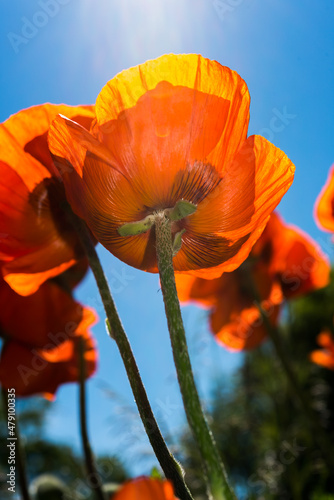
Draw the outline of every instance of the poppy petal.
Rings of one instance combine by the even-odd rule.
[[[84,357],[87,377],[90,377],[96,371],[96,357],[95,344],[91,336],[86,333],[83,337],[77,336],[54,348],[54,352],[51,361],[48,349],[35,349],[15,341],[7,341],[1,354],[0,365],[0,382],[4,388],[15,388],[15,392],[17,396],[28,396],[38,394],[43,395],[49,399],[54,399],[55,392],[60,385],[70,382],[78,382],[79,378],[79,372],[78,343],[80,338],[84,338],[85,346]]]
[[[231,164],[227,165],[224,177],[219,184],[198,207],[196,211],[187,222],[187,230],[183,237],[184,245],[174,260],[175,271],[190,271],[193,275],[209,279],[216,278],[224,272],[230,272],[239,266],[247,257],[252,247],[263,231],[272,212],[292,183],[294,174],[294,166],[284,153],[260,136],[251,136],[246,140]],[[187,239],[194,239],[192,255],[196,256],[196,239],[203,238],[201,266],[203,270],[186,265],[190,255],[183,256],[187,251]],[[205,259],[205,250],[208,251]]]
[[[118,234],[118,228],[125,224],[137,222],[156,211],[172,208],[182,199],[197,205],[197,211],[185,219],[173,223],[173,235],[182,233],[182,247],[174,259],[174,271],[191,272],[197,276],[211,279],[236,268],[243,262],[263,230],[271,213],[292,183],[294,167],[286,155],[263,138],[256,136],[246,139],[249,114],[249,96],[246,85],[237,74],[213,61],[194,55],[168,55],[122,72],[109,82],[100,93],[96,105],[96,119],[89,134],[75,125],[58,118],[50,129],[49,136],[50,149],[59,163],[68,198],[74,211],[84,219],[97,239],[116,256],[128,264],[152,272],[157,272],[154,244],[155,239],[154,228],[140,235],[123,237]]]
[[[78,107],[46,104],[26,109],[12,116],[0,126],[0,141],[7,145],[0,151],[0,168],[1,172],[0,189],[0,259],[5,262],[2,272],[6,280],[19,293],[26,295],[34,292],[45,280],[58,274],[73,265],[80,256],[78,241],[63,212],[62,203],[66,200],[62,185],[53,176],[55,169],[47,144],[47,131],[51,122],[59,112],[63,112],[89,127],[94,115],[92,106]]]
[[[27,345],[42,348],[51,343],[56,339],[60,343],[73,335],[78,329],[81,331],[86,329],[95,322],[95,316],[91,315],[91,311],[84,308],[79,304],[66,292],[56,284],[49,281],[43,284],[37,292],[26,297],[16,294],[4,281],[0,281],[0,303],[7,305],[1,310],[0,319],[0,329],[2,336],[18,341]],[[20,310],[20,314],[16,313]]]
[[[114,495],[113,500],[177,500],[173,492],[173,488],[170,482],[146,477],[141,477],[124,483],[120,490]]]
[[[329,283],[330,275],[330,265],[328,257],[324,254],[318,244],[306,233],[299,228],[285,223],[277,213],[273,213],[261,237],[253,248],[252,256],[263,259],[267,257],[269,266],[269,273],[274,277],[279,276],[283,293],[287,299],[296,297],[325,286]]]
[[[222,276],[227,276],[230,274],[230,278],[226,284],[225,293],[222,293],[218,299],[215,307],[210,316],[210,325],[217,341],[230,350],[236,351],[253,349],[258,346],[261,342],[267,338],[268,333],[259,309],[254,303],[254,298],[250,295],[243,294],[242,287],[242,281],[239,281],[238,270],[232,273],[226,273]],[[271,282],[270,278],[264,274],[260,275],[254,274],[254,280],[258,285],[259,294],[262,299],[261,305],[272,325],[276,325],[280,310],[280,304],[283,299],[279,285]]]
[[[93,106],[74,106],[47,104],[43,104],[25,109],[13,115],[0,125],[0,139],[1,143],[6,144],[6,148],[1,148],[0,160],[9,164],[25,182],[29,190],[32,190],[40,181],[46,177],[50,177],[55,172],[47,145],[47,132],[52,121],[59,114],[63,114],[70,118],[74,118],[88,127],[94,116],[93,110]],[[34,167],[27,170],[26,163],[30,161]]]
[[[310,353],[310,360],[315,363],[328,369],[334,370],[334,340],[329,330],[322,331],[317,337],[317,343],[323,348],[320,350],[316,350]]]
[[[127,161],[134,157],[138,169],[144,169],[143,176],[149,164],[150,175],[163,163],[164,167],[173,170],[173,162],[168,160],[172,157],[179,167],[178,150],[186,161],[204,160],[209,153],[223,156],[226,162],[232,157],[246,136],[249,118],[249,106],[250,98],[246,84],[237,73],[218,63],[195,54],[179,55],[169,54],[121,72],[108,82],[97,98],[96,107],[97,124],[99,137],[117,157],[124,168],[131,168]]]
[[[315,206],[314,212],[315,220],[319,228],[332,232],[334,232],[334,164],[330,170],[326,182],[319,195],[316,201]]]
[[[283,242],[283,247],[289,245],[289,250],[286,256],[285,263],[285,270],[282,274],[282,287],[284,294],[287,299],[308,293],[308,292],[327,286],[330,280],[330,263],[328,257],[323,253],[318,245],[305,233],[290,226],[285,232],[286,236]]]
[[[314,350],[310,355],[310,360],[315,363],[328,369],[333,370],[334,370],[334,354],[323,350]]]
[[[88,331],[91,326],[96,323],[97,317],[94,311],[79,304],[66,292],[55,283],[50,281],[44,283],[37,292],[27,297],[23,297],[15,293],[3,280],[0,285],[0,301],[7,306],[1,310],[0,319],[0,331],[5,340],[0,362],[0,382],[5,387],[14,387],[17,395],[21,396],[42,393],[48,398],[52,398],[58,386],[64,383],[78,380],[78,351],[80,338],[84,341],[87,376],[91,375],[95,370],[96,364],[96,351],[94,342]]]
[[[193,302],[204,307],[209,307],[214,305],[217,300],[217,294],[219,294],[222,288],[222,281],[225,280],[224,274],[221,278],[209,280],[202,278],[197,278],[193,275],[176,273],[175,278],[176,286],[179,299],[182,304],[186,304],[188,302]]]

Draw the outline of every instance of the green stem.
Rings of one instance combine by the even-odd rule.
[[[31,500],[29,493],[28,487],[26,465],[24,451],[22,446],[20,433],[19,429],[19,425],[18,416],[16,412],[15,417],[15,444],[16,442],[15,451],[15,458],[19,477],[19,481],[22,498],[24,500]],[[8,421],[8,396],[7,389],[1,388],[5,419]]]
[[[79,396],[80,418],[80,426],[81,436],[84,453],[87,472],[90,478],[90,486],[95,495],[98,500],[106,500],[106,499],[101,486],[102,482],[95,463],[93,453],[90,444],[88,434],[87,426],[86,409],[85,370],[84,347],[84,341],[81,337],[79,340],[79,366],[80,370],[79,383]]]
[[[85,250],[100,293],[105,310],[108,322],[108,326],[111,330],[110,334],[115,340],[123,361],[144,428],[154,451],[167,479],[172,482],[176,493],[180,500],[193,500],[192,496],[184,480],[182,468],[170,452],[162,436],[152,410],[130,345],[117,311],[115,304],[112,298],[108,283],[86,225],[80,219],[76,219],[75,226]]]
[[[252,294],[255,299],[255,302],[261,314],[261,316],[269,337],[273,343],[277,356],[280,361],[290,385],[300,405],[308,419],[310,425],[314,432],[314,438],[318,445],[324,458],[326,461],[330,471],[334,469],[334,455],[332,451],[328,440],[328,436],[322,428],[314,411],[311,407],[307,397],[299,383],[298,379],[292,366],[288,355],[283,345],[278,329],[274,326],[273,326],[261,304],[261,299],[253,279],[249,274],[248,278],[252,289]]]
[[[176,289],[173,265],[173,258],[171,222],[162,211],[155,215],[156,248],[161,284],[174,359],[186,414],[188,421],[198,445],[206,470],[206,477],[209,497],[215,500],[235,500],[236,498],[228,482],[226,472],[219,455],[214,440],[203,413],[193,376],[179,302]]]

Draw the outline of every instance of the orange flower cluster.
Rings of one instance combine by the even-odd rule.
[[[274,326],[277,322],[280,306],[284,299],[290,299],[327,285],[330,271],[328,260],[315,242],[299,229],[285,224],[277,214],[273,213],[263,233],[253,248],[248,258],[243,265],[231,273],[224,273],[219,279],[207,280],[190,276],[176,275],[176,281],[179,297],[182,302],[193,301],[210,308],[210,325],[216,339],[226,347],[233,350],[250,349],[256,347],[267,335],[256,301],[259,297],[263,309]]]
[[[77,304],[55,282],[49,282],[82,261],[84,253],[68,216],[68,201],[75,213],[85,220],[96,239],[124,262],[143,270],[157,272],[154,226],[151,222],[157,212],[170,213],[181,201],[192,207],[191,213],[181,213],[172,223],[173,238],[179,242],[174,261],[175,270],[202,278],[219,278],[223,272],[237,269],[247,257],[264,229],[271,214],[293,181],[294,167],[285,154],[262,137],[256,136],[247,137],[250,98],[246,84],[239,75],[216,62],[193,54],[189,55],[167,55],[120,73],[104,87],[97,99],[96,106],[41,105],[22,111],[0,125],[0,141],[7,146],[0,151],[0,251],[1,293],[9,306],[0,316],[1,334],[6,340],[0,364],[0,375],[3,385],[17,384],[18,394],[53,393],[61,382],[77,379],[75,348],[79,338],[85,338],[90,375],[95,369],[95,353],[86,328],[94,322],[92,314]],[[49,332],[66,331],[67,321],[77,325],[61,343],[50,347],[48,339]],[[262,284],[265,298],[270,301],[276,292],[270,283]],[[213,324],[220,324],[225,313],[220,309],[213,318]],[[28,371],[18,379],[18,366],[26,366]],[[21,312],[19,322],[12,311],[19,307]],[[129,234],[122,232],[122,227],[131,225],[132,230]],[[46,368],[41,374],[37,368],[38,362]],[[235,300],[239,292],[235,288]]]
[[[79,341],[83,342],[87,377],[94,373],[96,366],[96,349],[88,329],[96,320],[95,314],[89,309],[83,307],[71,298],[71,291],[84,275],[87,269],[87,263],[75,232],[67,219],[65,191],[51,157],[47,143],[47,133],[52,120],[60,113],[66,114],[89,128],[94,115],[92,107],[75,107],[46,104],[21,111],[0,125],[0,140],[3,145],[0,155],[0,301],[2,305],[0,313],[0,335],[4,340],[0,363],[0,382],[4,388],[15,388],[17,396],[40,394],[52,399],[59,384],[79,380],[79,359],[78,355]]]

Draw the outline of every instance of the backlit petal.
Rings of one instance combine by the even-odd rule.
[[[192,274],[208,279],[215,278],[227,271],[231,271],[238,267],[246,258],[255,242],[259,237],[268,221],[270,215],[292,183],[294,174],[294,166],[284,153],[260,136],[252,136],[246,140],[236,156],[233,162],[227,165],[224,177],[220,183],[198,207],[196,213],[191,216],[187,222],[187,231],[183,238],[184,246],[174,259],[175,271],[191,270],[186,262],[196,257],[202,264],[192,265]],[[194,241],[193,250],[189,252],[187,244],[188,239]],[[200,247],[196,248],[196,240],[203,241]],[[198,258],[201,251],[201,259]]]
[[[83,338],[85,345],[85,350],[84,355],[87,378],[94,374],[96,367],[96,355],[95,344],[91,336],[86,333],[83,337],[78,336],[74,337],[60,345],[53,348],[54,352],[50,361],[50,350],[41,348],[35,349],[15,341],[8,341],[5,345],[1,354],[0,367],[0,380],[1,384],[5,389],[10,388],[15,388],[15,392],[17,396],[43,395],[49,399],[53,399],[56,391],[59,386],[65,383],[74,382],[78,382],[79,378],[79,360],[78,355],[79,339]]]
[[[59,114],[63,114],[70,118],[73,118],[88,127],[94,116],[93,111],[93,106],[74,106],[47,104],[43,104],[25,109],[13,115],[0,125],[0,142],[7,145],[5,148],[1,148],[0,156],[0,160],[9,164],[24,181],[30,191],[43,179],[50,176],[54,173],[54,169],[49,151],[47,145],[47,132],[50,125],[54,118]],[[29,169],[27,162],[33,165]]]
[[[318,197],[315,204],[314,214],[317,225],[322,229],[332,232],[334,232],[334,164],[330,169],[327,180]]]
[[[245,83],[238,74],[226,67],[195,54],[181,55],[169,54],[121,72],[108,82],[99,95],[96,104],[97,125],[99,129],[100,139],[105,142],[118,158],[125,168],[132,167],[127,162],[134,157],[138,162],[137,169],[146,168],[142,163],[145,159],[150,164],[150,170],[165,168],[174,169],[172,162],[162,163],[179,154],[187,161],[205,161],[207,155],[215,151],[227,161],[232,157],[242,141],[246,138],[249,116],[249,94]],[[118,133],[122,128],[122,146],[117,153]],[[129,144],[134,147],[129,154]],[[141,146],[140,139],[145,139]]]
[[[179,299],[181,303],[185,304],[189,302],[193,302],[204,307],[209,307],[214,305],[217,300],[217,294],[219,294],[222,288],[222,284],[225,279],[224,275],[220,278],[209,280],[202,278],[196,278],[194,275],[177,273],[175,276],[175,280]]]
[[[71,296],[56,284],[49,281],[43,284],[37,292],[26,297],[16,294],[4,281],[0,281],[0,303],[7,305],[1,309],[0,318],[0,330],[3,337],[9,338],[34,347],[44,347],[48,344],[54,342],[54,337],[60,343],[73,335],[73,332],[80,327],[81,330],[86,328],[95,322],[94,317],[90,316],[90,324],[87,324],[87,315],[91,315],[88,309],[85,313],[85,310],[81,305],[75,302]]]
[[[27,297],[23,297],[15,293],[5,282],[1,280],[0,291],[0,303],[7,305],[0,310],[0,332],[5,341],[0,361],[0,381],[4,388],[13,387],[19,397],[34,394],[42,394],[51,399],[58,386],[67,382],[78,381],[79,375],[78,371],[79,361],[78,356],[79,340],[83,340],[85,347],[84,357],[86,362],[86,370],[87,376],[91,376],[96,368],[96,360],[97,356],[94,342],[88,331],[91,326],[96,323],[96,314],[90,309],[82,306],[77,302],[55,282],[49,281],[43,284],[37,292]]]
[[[26,295],[34,292],[45,280],[62,272],[76,262],[81,256],[77,238],[64,213],[65,192],[60,182],[53,177],[55,171],[59,175],[53,164],[47,143],[47,132],[51,122],[59,112],[66,113],[88,127],[94,115],[92,106],[79,107],[46,104],[20,111],[0,125],[0,142],[6,146],[1,148],[0,158],[0,260],[5,262],[2,268],[3,275],[9,284],[19,293]]]
[[[248,120],[249,97],[246,85],[237,74],[216,62],[194,55],[168,55],[122,72],[109,82],[100,93],[96,106],[96,118],[89,133],[74,123],[60,117],[56,119],[49,132],[49,145],[65,184],[67,196],[75,212],[84,219],[97,239],[116,256],[128,264],[152,272],[157,272],[154,227],[146,233],[134,236],[119,236],[118,229],[123,225],[139,221],[157,211],[173,207],[181,199],[197,205],[197,211],[185,219],[173,223],[173,235],[183,232],[181,248],[174,259],[175,271],[192,272],[197,276],[211,279],[236,268],[242,263],[261,234],[272,212],[292,183],[295,168],[284,153],[262,138],[256,136],[246,139]]]
[[[281,218],[277,213],[273,213],[261,237],[253,248],[252,255],[255,257],[267,258],[268,260],[270,274],[274,277],[279,275],[284,296],[288,299],[301,295],[325,286],[329,283],[330,273],[330,265],[328,257],[324,254],[318,244],[307,234],[299,228],[292,225],[285,224]]]
[[[267,316],[271,324],[275,325],[277,321],[281,303],[283,299],[279,285],[272,281],[270,277],[265,270],[256,268],[250,274],[246,273],[241,268],[231,273],[224,273],[221,278],[221,287],[219,293],[216,297],[216,304],[210,316],[210,326],[217,340],[228,349],[235,350],[252,349],[257,346],[267,337],[268,333],[260,312],[255,302],[255,299],[251,292],[249,280],[252,280],[257,289],[261,301],[261,305]]]

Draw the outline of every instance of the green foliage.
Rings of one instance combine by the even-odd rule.
[[[217,380],[210,416],[210,424],[232,482],[235,486],[239,500],[329,500],[333,498],[334,486],[334,475],[330,474],[317,443],[317,437],[300,407],[293,391],[289,384],[271,343],[267,341],[260,347],[246,354],[243,366],[235,376],[232,388],[224,391]],[[334,426],[332,416],[334,412],[334,372],[318,366],[309,361],[309,353],[317,348],[316,337],[324,327],[333,329],[334,303],[334,281],[327,288],[290,303],[289,308],[282,316],[281,333],[285,350],[301,385],[322,426],[328,435],[328,442],[333,444]],[[206,498],[199,457],[191,436],[187,433],[182,436],[186,477],[197,500]]]
[[[153,467],[150,474],[150,477],[154,479],[162,479],[162,477],[161,473],[157,467]]]

